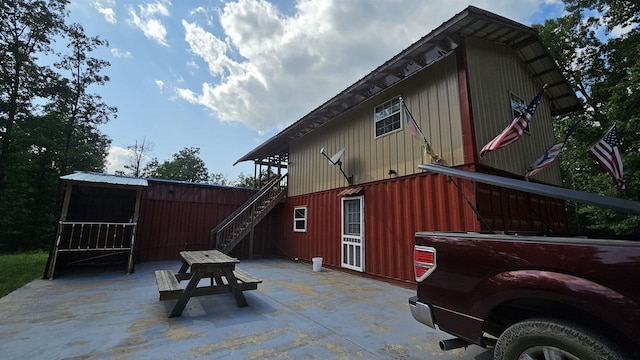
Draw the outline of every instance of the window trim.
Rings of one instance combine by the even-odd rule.
[[[296,206],[295,208],[294,206],[293,217],[293,231],[296,232],[306,232],[307,230],[307,221],[308,213],[307,206]],[[297,213],[297,211],[303,209],[304,209],[304,216],[300,218],[296,217]],[[303,228],[298,228],[297,224],[302,221]]]
[[[378,139],[397,132],[402,131],[403,127],[402,104],[401,97],[402,96],[398,95],[382,103],[375,106],[373,110],[373,118],[374,122],[373,131],[374,139]],[[389,118],[396,115],[398,114],[399,127],[383,134],[377,136],[376,130],[376,126],[379,122]],[[385,105],[390,104],[390,107],[392,110],[394,101],[398,103],[398,110],[393,112],[381,119],[376,119],[377,109],[381,107],[384,109]]]

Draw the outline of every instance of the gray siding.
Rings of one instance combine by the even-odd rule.
[[[452,53],[413,76],[384,91],[353,109],[341,115],[312,133],[291,144],[289,161],[289,196],[299,195],[348,186],[337,166],[331,166],[319,152],[322,147],[326,148],[329,157],[345,146],[346,150],[342,158],[345,174],[354,176],[354,184],[360,184],[418,173],[417,164],[430,163],[430,158],[424,154],[418,142],[414,140],[407,126],[403,114],[401,130],[376,139],[374,135],[374,108],[382,103],[399,95],[403,97],[414,118],[427,138],[435,152],[442,155],[444,165],[459,165],[464,162],[458,82],[455,57]],[[389,170],[394,170],[398,174],[388,175]]]
[[[517,95],[528,104],[535,96],[543,84],[537,85],[515,54],[510,48],[493,42],[471,38],[466,38],[469,84],[474,127],[478,151],[496,136],[513,120],[509,98],[510,93]],[[530,123],[531,136],[524,134],[517,142],[499,150],[487,153],[479,163],[487,166],[523,176],[528,166],[534,162],[554,143],[553,128],[548,100],[544,96]],[[554,162],[534,177],[535,180],[558,185],[561,183],[558,163]]]

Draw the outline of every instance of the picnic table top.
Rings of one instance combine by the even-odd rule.
[[[231,257],[217,250],[203,250],[201,251],[185,251],[179,252],[183,260],[190,265],[197,264],[233,264],[241,262],[236,258]]]

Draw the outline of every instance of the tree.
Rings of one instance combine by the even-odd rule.
[[[129,157],[130,163],[123,166],[126,169],[130,171],[123,174],[138,177],[143,176],[143,168],[141,168],[142,162],[147,159],[154,149],[154,143],[146,141],[146,137],[144,137],[139,144],[137,139],[134,145],[131,145],[126,148],[131,152]]]
[[[222,185],[227,185],[230,183],[229,182],[224,175],[225,174],[219,173],[211,173],[209,179],[209,183],[213,184]]]
[[[97,126],[108,122],[112,117],[116,117],[117,108],[104,104],[100,95],[88,92],[89,87],[96,85],[103,85],[109,81],[109,77],[100,74],[101,70],[111,65],[108,61],[88,56],[92,51],[102,46],[108,47],[108,43],[98,37],[90,37],[85,34],[83,27],[79,24],[73,24],[65,28],[65,35],[71,39],[67,46],[69,53],[63,55],[60,62],[55,63],[55,67],[69,76],[59,81],[55,101],[46,108],[51,112],[58,112],[64,115],[66,120],[64,154],[60,168],[61,174],[67,174],[72,170],[71,153],[77,154],[81,152],[71,148],[76,144],[85,145],[77,141],[97,132]],[[102,154],[102,165],[100,169],[104,168],[104,161],[106,157],[106,151],[100,151],[102,143],[98,144],[98,154]],[[82,129],[79,137],[74,138],[78,131]]]
[[[555,120],[558,133],[578,119],[582,120],[581,125],[565,146],[560,158],[560,165],[566,187],[635,200],[640,200],[640,114],[637,107],[640,102],[640,58],[636,55],[640,52],[639,3],[631,1],[576,0],[565,0],[567,14],[560,18],[546,21],[544,25],[538,27],[541,38],[550,48],[551,53],[585,103],[585,112]],[[640,234],[640,217],[622,214],[592,206],[577,205],[569,208],[572,228],[579,230],[587,229],[592,232]],[[593,159],[586,155],[586,150],[602,136],[610,126],[615,123],[623,143],[623,161],[627,186],[624,192],[619,192],[611,178]],[[619,37],[611,36],[613,28],[630,26],[632,30]]]
[[[151,177],[162,179],[167,179],[192,182],[208,182],[208,172],[204,161],[199,156],[200,148],[185,148],[173,155],[173,160],[164,162],[156,166],[158,162],[155,158],[148,165],[145,172]]]
[[[47,95],[48,85],[56,75],[48,68],[37,64],[38,56],[52,54],[51,44],[56,36],[62,33],[64,29],[64,19],[67,14],[66,10],[67,0],[38,1],[34,0],[5,0],[0,2],[0,127],[3,131],[0,141],[0,194],[5,186],[9,157],[11,153],[15,127],[28,119],[35,106],[35,99]]]
[[[45,247],[52,238],[59,209],[60,187],[60,175],[75,170],[103,171],[110,139],[99,131],[97,126],[106,122],[115,114],[115,109],[104,104],[99,95],[88,93],[89,86],[106,84],[108,77],[99,74],[110,63],[88,56],[91,51],[107,43],[99,39],[86,36],[79,24],[66,25],[68,0],[5,0],[0,3],[0,236],[0,252]],[[66,50],[54,52],[51,45],[54,41],[60,44],[68,43]],[[48,65],[41,65],[38,61],[46,61]]]

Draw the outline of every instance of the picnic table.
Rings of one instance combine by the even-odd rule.
[[[217,250],[205,250],[203,251],[181,251],[182,265],[176,274],[171,270],[156,270],[155,275],[161,300],[178,299],[169,317],[180,316],[189,300],[193,296],[211,295],[232,292],[239,307],[249,306],[243,294],[243,291],[256,289],[261,280],[241,270],[235,266],[240,261]],[[210,278],[209,285],[200,285],[201,279]],[[189,280],[186,287],[182,288],[179,281]]]

